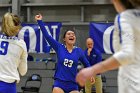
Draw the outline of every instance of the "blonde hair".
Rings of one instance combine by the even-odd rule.
[[[129,0],[131,4],[135,7],[140,7],[140,0]]]
[[[3,16],[2,21],[2,33],[3,33],[8,36],[13,36],[17,35],[19,31],[21,28],[20,22],[20,18],[18,16],[11,13],[7,13]]]

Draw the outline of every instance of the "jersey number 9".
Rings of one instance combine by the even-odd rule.
[[[0,55],[6,55],[7,53],[8,48],[9,44],[9,42],[5,41],[1,41],[0,44]]]

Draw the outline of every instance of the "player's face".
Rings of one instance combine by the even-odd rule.
[[[72,31],[67,31],[67,32],[64,39],[65,43],[70,45],[74,45],[76,40],[76,37],[74,32]]]

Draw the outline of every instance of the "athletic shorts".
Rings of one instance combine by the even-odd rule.
[[[15,82],[13,83],[8,83],[1,81],[0,82],[0,93],[16,93],[16,83]]]
[[[53,87],[58,87],[62,89],[65,93],[70,93],[72,91],[78,91],[78,84],[77,84],[73,82],[60,80],[58,79],[56,79],[54,83]]]

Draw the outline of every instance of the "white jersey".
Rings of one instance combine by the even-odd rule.
[[[20,78],[20,76],[21,74],[22,76],[26,74],[27,70],[27,51],[25,42],[23,40],[19,39],[16,37],[8,37],[4,35],[0,35],[0,81],[3,81],[9,83],[15,82],[15,81],[19,82]],[[19,76],[19,72],[20,74]]]
[[[117,38],[117,35],[119,39],[120,40],[116,39],[117,44],[119,42],[121,43],[120,46],[117,45],[120,49],[113,55],[116,60],[122,65],[119,69],[118,77],[118,81],[119,93],[140,93],[140,9],[130,9],[132,10],[127,10],[118,15],[115,20],[115,27],[114,38]]]

